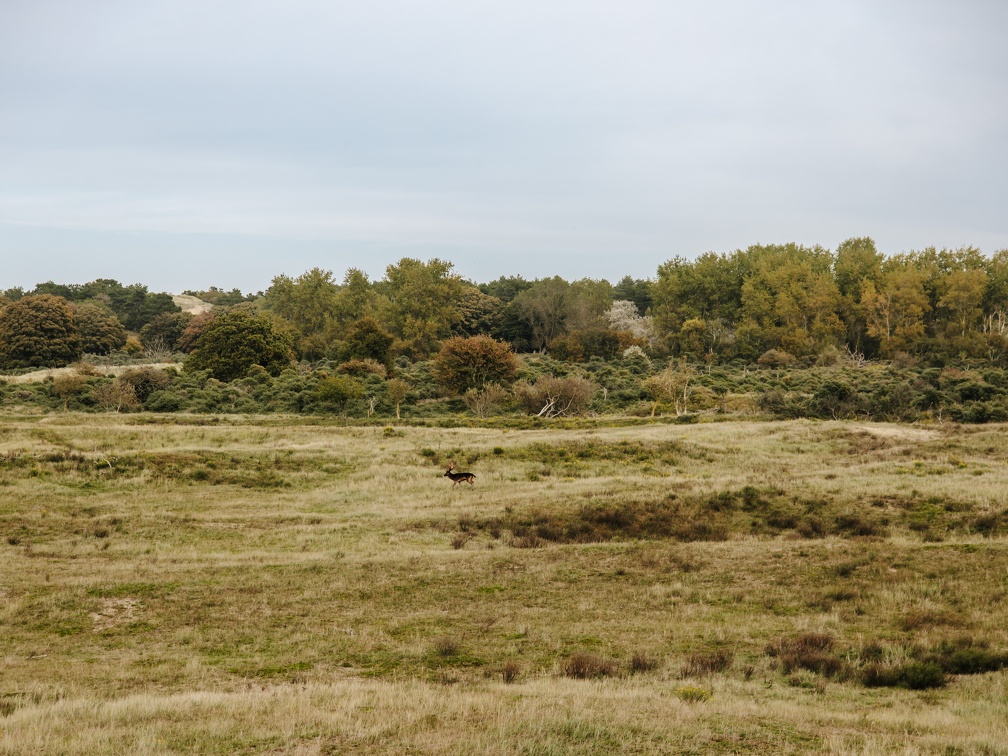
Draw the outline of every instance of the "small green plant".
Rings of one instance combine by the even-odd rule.
[[[688,703],[698,703],[710,700],[713,696],[712,692],[700,686],[686,685],[677,689],[676,694],[680,699]]]

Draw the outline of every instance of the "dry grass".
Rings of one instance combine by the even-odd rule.
[[[346,428],[294,418],[91,416],[58,415],[0,420],[0,753],[339,752],[881,752],[1003,753],[1008,737],[1008,516],[1008,441],[1002,426],[914,428],[799,422],[522,431],[415,428]],[[452,488],[442,477],[441,457],[465,460],[479,477],[475,490]],[[565,664],[589,656],[607,673],[565,676]],[[681,696],[693,676],[711,698]],[[707,535],[680,529],[692,519],[711,525]]]

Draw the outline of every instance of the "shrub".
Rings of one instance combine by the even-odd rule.
[[[194,317],[189,312],[161,312],[140,329],[140,340],[146,351],[159,344],[170,353],[176,351],[180,339]]]
[[[690,703],[695,703],[704,702],[710,700],[713,694],[707,689],[697,686],[684,686],[677,689],[676,694],[681,700]]]
[[[806,632],[790,637],[784,637],[767,646],[766,653],[772,657],[776,657],[783,671],[789,673],[796,669],[803,669],[829,676],[839,676],[847,670],[843,661],[830,653],[834,645],[834,638],[827,633],[817,632]]]
[[[217,316],[207,324],[203,333],[186,363],[186,370],[207,370],[218,380],[226,382],[245,376],[253,365],[260,365],[275,377],[292,362],[293,353],[289,337],[276,329],[270,319],[251,311],[244,306],[239,306]]]
[[[513,660],[505,661],[501,666],[500,671],[502,681],[506,684],[510,684],[517,681],[521,674],[522,670],[521,664]]]
[[[774,349],[770,349],[762,354],[757,361],[759,365],[770,368],[779,368],[791,366],[796,362],[796,358],[792,355],[785,351]]]
[[[371,358],[361,359],[356,358],[345,361],[336,368],[337,372],[344,373],[355,376],[375,375],[384,380],[387,376],[387,370],[385,366],[379,362]]]
[[[463,394],[470,389],[479,389],[490,383],[508,385],[513,382],[517,371],[517,360],[509,345],[487,336],[457,337],[446,340],[434,360],[434,375],[440,385],[448,392],[454,394]]]
[[[618,672],[618,665],[613,661],[592,653],[583,651],[574,653],[563,662],[563,674],[574,679],[588,679],[613,676]]]
[[[643,652],[637,652],[633,654],[630,663],[630,671],[635,674],[648,672],[657,668],[658,662]]]
[[[346,420],[352,407],[363,396],[363,389],[357,381],[347,376],[339,375],[324,375],[319,381],[315,390],[315,397],[321,407],[337,413]]]
[[[488,384],[480,389],[469,389],[463,396],[463,400],[469,410],[481,418],[497,413],[502,405],[506,402],[509,397],[507,390],[496,384]]]
[[[527,381],[519,381],[514,388],[516,399],[528,413],[544,417],[556,417],[583,414],[588,408],[597,386],[592,382],[580,377],[559,377],[544,375],[538,378],[535,384],[531,384]]]
[[[136,398],[142,405],[153,392],[167,387],[171,381],[168,375],[162,370],[148,366],[144,366],[136,369],[129,369],[123,372],[119,380],[133,387]]]
[[[689,654],[681,669],[682,677],[700,677],[724,671],[731,667],[734,660],[734,653],[729,650],[718,650],[711,652],[700,652]]]

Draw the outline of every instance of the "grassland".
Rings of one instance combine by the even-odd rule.
[[[350,427],[291,417],[88,415],[70,413],[0,419],[0,753],[404,753],[735,753],[1008,753],[1008,435],[1004,426],[912,426],[795,421],[536,429]],[[450,459],[477,474],[475,487],[452,486],[442,475]]]

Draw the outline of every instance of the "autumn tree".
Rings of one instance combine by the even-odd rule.
[[[207,325],[197,345],[184,365],[187,370],[208,370],[217,380],[228,381],[245,376],[254,365],[260,365],[271,375],[276,376],[293,361],[293,350],[289,337],[278,329],[268,317],[254,312],[244,304],[215,316]]]
[[[0,310],[0,367],[11,369],[34,367],[61,367],[79,359],[82,353],[82,341],[70,306],[66,299],[47,294],[23,297]]]
[[[509,345],[483,335],[471,337],[452,337],[444,342],[434,361],[434,375],[444,389],[459,396],[470,389],[478,389],[489,383],[508,385],[514,381],[517,371],[517,360]]]
[[[870,281],[877,284],[881,276],[881,265],[884,257],[877,249],[873,240],[867,237],[847,239],[838,246],[834,264],[834,277],[840,296],[840,314],[845,325],[847,346],[854,352],[873,351],[872,346],[866,343],[867,325],[865,309],[861,299],[864,283]]]
[[[793,244],[777,246],[750,247],[747,252],[749,270],[742,286],[742,320],[759,330],[762,348],[779,348],[798,356],[813,354],[830,345],[835,345],[845,334],[838,313],[840,296],[832,277],[832,254],[821,247],[808,248]]]
[[[906,256],[886,259],[878,284],[866,279],[862,284],[861,301],[864,307],[868,335],[879,340],[881,355],[889,357],[901,351],[908,352],[913,350],[925,333],[924,317],[930,310],[931,305],[925,286],[925,276]]]

